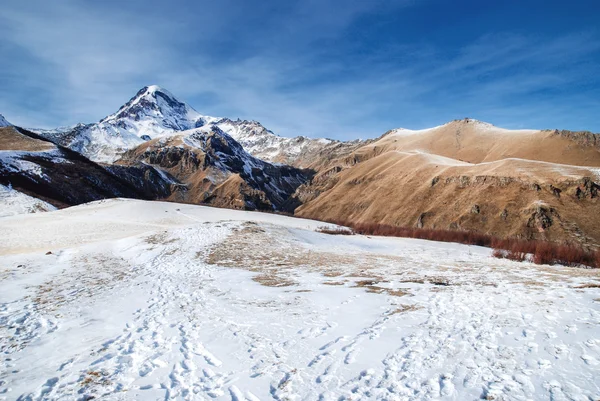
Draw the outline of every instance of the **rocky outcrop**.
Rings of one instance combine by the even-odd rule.
[[[529,218],[527,222],[527,227],[534,228],[538,230],[539,232],[543,232],[550,228],[553,224],[555,219],[560,217],[555,209],[546,205],[538,204],[532,208],[525,211],[525,214],[529,214]]]
[[[562,137],[570,140],[582,146],[587,147],[592,147],[596,148],[600,150],[600,134],[596,134],[589,131],[580,131],[558,130],[553,130],[553,135]]]
[[[174,136],[151,141],[129,151],[118,161],[119,165],[131,166],[143,163],[164,171],[186,187],[173,193],[171,200],[196,203],[206,203],[222,207],[229,207],[239,209],[292,211],[299,203],[290,199],[298,187],[308,181],[314,174],[309,170],[301,170],[290,166],[268,163],[251,156],[232,138],[216,126],[212,126],[190,131]]]

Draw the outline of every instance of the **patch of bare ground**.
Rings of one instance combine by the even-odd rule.
[[[411,284],[420,284],[431,285],[435,291],[446,291],[458,286],[498,286],[498,280],[506,281],[532,287],[536,287],[573,282],[577,284],[600,277],[599,269],[577,269],[509,262],[492,261],[489,266],[482,266],[481,261],[463,260],[445,260],[443,264],[421,258],[419,252],[409,251],[402,255],[381,255],[367,252],[348,254],[308,249],[291,236],[286,228],[271,226],[264,226],[253,223],[243,223],[225,240],[213,246],[208,253],[198,252],[196,257],[206,259],[207,263],[231,268],[242,269],[257,273],[255,281],[270,287],[292,286],[297,284],[295,277],[299,270],[317,273],[324,277],[323,285],[342,285],[358,281],[357,286],[371,292],[401,296],[410,291]],[[406,288],[396,290],[397,283],[407,283]],[[393,285],[381,285],[385,281],[396,283]],[[461,275],[455,274],[458,269]]]
[[[78,384],[83,389],[88,390],[95,387],[107,386],[111,384],[111,382],[108,377],[110,373],[105,370],[96,371],[90,370],[83,374],[79,378]],[[95,397],[89,398],[89,397],[84,399],[88,400]]]
[[[37,311],[45,313],[51,313],[55,312],[67,303],[74,303],[83,299],[87,299],[114,287],[118,283],[128,279],[133,275],[134,271],[126,261],[120,257],[103,254],[95,254],[74,259],[72,263],[79,266],[75,273],[68,276],[59,275],[35,287],[34,293],[30,296]],[[75,281],[78,285],[76,287],[72,286]]]
[[[264,286],[273,287],[281,287],[294,286],[298,284],[291,280],[280,275],[272,274],[258,274],[251,279],[256,282]]]
[[[590,288],[600,288],[600,283],[587,283],[580,285],[573,288],[581,289]]]
[[[245,222],[239,229],[234,229],[231,235],[224,241],[212,247],[207,258],[207,263],[232,268],[238,268],[258,273],[253,280],[263,285],[276,287],[297,285],[293,277],[293,270],[299,268],[313,272],[318,272],[327,277],[337,277],[343,274],[342,272],[356,263],[355,258],[351,256],[332,253],[325,253],[308,250],[286,239],[285,233],[273,232],[267,232],[255,223]],[[202,253],[198,252],[196,257],[203,257]],[[285,230],[280,228],[273,228],[273,230]]]
[[[177,241],[177,239],[175,238],[168,238],[168,234],[165,230],[164,232],[156,233],[149,236],[145,238],[145,241],[150,244],[155,245],[164,245],[173,243]]]
[[[326,271],[321,274],[326,277],[338,277],[344,274],[340,271]]]
[[[387,283],[387,281],[359,280],[354,283],[354,287],[359,288],[365,288],[366,291],[370,293],[385,294],[392,296],[396,296],[398,297],[406,295],[410,293],[402,289],[396,289],[378,286],[377,284],[382,283]]]
[[[401,304],[396,306],[398,307],[387,314],[390,316],[392,315],[406,313],[418,310],[423,309],[423,307],[415,305],[409,305]]]
[[[0,128],[0,150],[25,151],[29,152],[46,151],[57,148],[52,143],[29,137],[20,133],[15,129],[11,127]]]
[[[346,284],[348,282],[344,281],[325,281],[321,283],[325,285],[336,286],[342,286]]]

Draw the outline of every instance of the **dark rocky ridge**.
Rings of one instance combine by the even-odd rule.
[[[41,176],[25,169],[18,171],[0,162],[0,185],[10,185],[14,188],[31,196],[44,200],[56,206],[61,207],[79,204],[102,199],[120,197],[152,200],[168,197],[171,193],[171,184],[150,166],[143,167],[134,167],[108,168],[93,162],[76,152],[58,145],[54,145],[55,149],[49,152],[45,151],[18,151],[18,159],[39,166]],[[27,138],[51,143],[42,137],[23,128],[2,128],[10,131],[14,136],[21,135]]]
[[[173,195],[172,200],[195,203],[204,203],[235,208],[266,210],[292,211],[296,204],[290,202],[290,198],[299,186],[308,181],[313,175],[312,170],[303,170],[285,165],[275,165],[250,156],[235,140],[215,126],[182,135],[147,142],[129,151],[117,162],[121,165],[134,166],[143,163],[151,165],[167,172],[187,186]]]

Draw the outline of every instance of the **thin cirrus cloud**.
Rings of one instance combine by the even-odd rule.
[[[374,137],[394,127],[422,128],[469,116],[511,128],[562,128],[600,131],[597,69],[600,49],[600,39],[593,27],[551,32],[517,29],[507,24],[505,30],[479,28],[465,37],[453,33],[452,27],[439,26],[430,33],[414,33],[422,22],[440,5],[433,1],[348,1],[260,2],[229,0],[221,2],[114,2],[38,1],[22,2],[8,0],[0,14],[0,50],[5,57],[0,66],[0,112],[16,125],[46,128],[98,120],[114,111],[144,85],[160,84],[204,114],[258,120],[281,136],[303,135],[343,139]]]

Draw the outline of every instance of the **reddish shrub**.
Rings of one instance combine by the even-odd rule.
[[[492,257],[493,256],[496,258],[500,258],[500,259],[508,257],[507,256],[507,251],[500,249],[494,249],[492,253]]]
[[[351,227],[356,233],[366,235],[389,236],[404,237],[446,242],[455,242],[464,244],[482,246],[494,248],[493,256],[518,261],[526,261],[531,254],[531,260],[537,264],[560,264],[568,266],[577,266],[582,265],[600,268],[600,251],[592,252],[574,244],[560,244],[546,241],[524,240],[512,238],[504,239],[494,237],[481,233],[468,231],[413,228],[371,223],[359,223],[353,224],[343,221],[329,221],[336,224]]]

